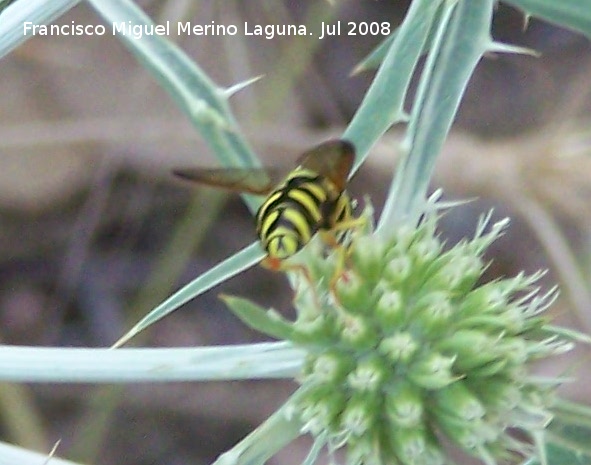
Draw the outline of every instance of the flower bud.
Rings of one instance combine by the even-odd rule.
[[[464,420],[471,421],[483,418],[486,412],[483,405],[464,383],[460,380],[439,390],[434,393],[435,398],[438,407],[450,414]]]
[[[306,370],[309,381],[316,384],[325,384],[340,385],[354,366],[354,360],[349,356],[341,351],[331,350],[311,359],[306,365],[310,367]]]
[[[394,427],[408,428],[413,427],[417,427],[423,424],[423,407],[422,390],[410,383],[406,382],[399,382],[392,391],[386,393],[385,404],[385,411],[388,418]]]
[[[383,358],[377,355],[373,355],[359,361],[355,369],[348,375],[347,384],[353,389],[357,391],[362,391],[375,392],[383,387],[383,382],[386,380],[390,373],[390,369]]]
[[[318,386],[307,391],[299,403],[301,421],[303,422],[302,432],[308,432],[314,435],[317,435],[328,429],[334,429],[337,424],[337,420],[340,413],[346,406],[346,398],[344,393],[335,390],[327,386]]]
[[[365,314],[369,313],[377,300],[373,295],[373,289],[368,288],[365,282],[354,273],[347,273],[340,276],[336,284],[336,299],[345,309],[351,313],[361,314]]]
[[[384,264],[383,255],[384,257],[384,246],[381,242],[377,241],[370,235],[359,237],[356,241],[356,246],[351,255],[351,259],[353,267],[358,274],[363,277],[368,286],[373,287],[378,282],[382,275]]]
[[[384,272],[384,277],[389,286],[390,289],[396,289],[396,286],[401,286],[410,275],[412,270],[412,262],[410,257],[406,255],[398,255],[387,261]]]
[[[385,291],[380,297],[376,305],[375,311],[375,315],[380,326],[387,332],[392,328],[394,328],[400,325],[405,317],[404,301],[401,291]]]
[[[361,394],[357,393],[352,396],[347,402],[346,408],[342,413],[340,419],[340,426],[343,431],[347,431],[353,435],[359,437],[366,435],[371,431],[380,413],[378,398],[374,395],[369,395],[366,393]]]
[[[377,338],[377,333],[371,325],[367,318],[360,316],[342,313],[338,321],[340,327],[341,339],[347,346],[358,349],[371,348],[375,345]]]
[[[435,352],[430,352],[414,363],[409,368],[408,375],[411,380],[421,387],[428,389],[439,389],[452,383],[459,378],[452,373],[452,367],[455,361],[455,357],[447,357]]]
[[[425,431],[423,428],[393,428],[390,435],[393,447],[397,457],[401,462],[410,464],[417,463],[423,456],[427,449],[427,443]]]
[[[387,357],[388,360],[393,364],[400,362],[403,363],[408,363],[417,351],[419,347],[419,343],[413,337],[411,333],[407,332],[400,332],[381,340],[378,350]]]
[[[436,344],[437,349],[443,353],[452,355],[457,357],[455,367],[459,372],[464,373],[481,366],[486,365],[499,359],[499,354],[496,347],[499,337],[494,338],[482,331],[476,330],[458,330],[447,338],[440,341]]]

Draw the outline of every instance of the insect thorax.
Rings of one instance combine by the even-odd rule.
[[[319,229],[332,229],[338,222],[351,218],[351,201],[346,192],[340,192],[329,179],[310,170],[300,167],[292,172],[267,198],[260,208],[256,215],[257,225],[257,231],[263,247],[271,258],[285,259],[299,251]]]

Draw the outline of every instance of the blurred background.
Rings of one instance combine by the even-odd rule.
[[[0,62],[0,337],[3,344],[65,346],[109,346],[161,300],[208,268],[255,240],[253,220],[237,195],[192,188],[173,179],[169,170],[178,166],[215,164],[201,137],[167,95],[115,37],[33,37]],[[478,214],[494,206],[496,217],[512,216],[510,232],[492,246],[489,259],[494,259],[486,279],[549,268],[544,285],[560,282],[563,295],[552,311],[555,321],[591,333],[591,290],[589,285],[591,226],[591,45],[584,37],[532,19],[526,29],[522,14],[500,4],[495,15],[493,34],[496,40],[534,48],[540,56],[494,55],[482,59],[468,88],[455,125],[441,157],[432,188],[442,187],[449,199],[468,198],[476,200],[445,215],[441,230],[450,243],[473,233]],[[0,385],[0,428],[2,439],[45,452],[60,438],[58,455],[94,464],[206,464],[243,437],[279,406],[295,387],[287,382],[186,383],[111,387],[54,385]],[[245,37],[240,34],[233,37],[172,37],[218,84],[228,86],[263,73],[265,77],[233,98],[233,109],[250,143],[266,164],[290,166],[301,151],[342,131],[362,99],[374,72],[350,76],[353,67],[376,46],[380,38],[342,35],[322,41],[306,37]],[[316,24],[320,21],[390,21],[394,27],[401,21],[410,2],[354,1],[329,2],[144,0],[138,2],[157,23],[188,21],[198,24]],[[216,297],[221,292],[239,294],[290,313],[290,292],[280,276],[255,268],[190,303],[131,342],[143,346],[193,346],[241,343],[264,340],[225,310]],[[391,176],[403,128],[393,128],[378,144],[350,187],[354,197],[369,194],[379,210]],[[579,381],[563,388],[564,397],[591,404],[587,373],[588,355],[581,350],[569,361]],[[83,3],[62,17],[57,23],[99,24],[101,19]],[[291,446],[272,463],[293,464],[303,461],[308,444],[303,440]],[[543,367],[562,374],[565,365]]]

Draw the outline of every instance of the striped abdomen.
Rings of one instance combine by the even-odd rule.
[[[321,176],[310,170],[300,167],[290,173],[286,180],[273,191],[259,209],[256,216],[257,224],[257,231],[263,247],[270,258],[285,259],[299,251],[319,229],[332,229],[338,222],[351,218],[351,201],[346,192],[340,192],[328,178]]]

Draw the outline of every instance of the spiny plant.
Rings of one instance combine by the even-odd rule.
[[[551,420],[555,389],[562,380],[532,376],[532,362],[569,351],[573,345],[548,326],[542,314],[556,298],[556,287],[542,294],[536,284],[542,273],[518,276],[477,284],[488,264],[483,259],[484,250],[506,229],[507,218],[490,225],[490,214],[480,219],[474,237],[447,249],[437,233],[437,205],[429,202],[418,227],[406,223],[380,235],[367,230],[353,230],[347,248],[328,251],[318,239],[289,261],[295,297],[296,319],[291,322],[244,299],[225,296],[224,301],[246,323],[278,339],[285,339],[306,351],[303,367],[297,378],[301,386],[296,400],[288,401],[288,414],[300,421],[302,433],[310,433],[331,451],[345,447],[349,465],[390,463],[407,465],[448,463],[441,438],[489,464],[512,458],[514,453],[529,457],[534,451],[529,440],[541,441],[540,434]],[[521,439],[509,431],[526,433]],[[364,213],[369,225],[372,213]]]

